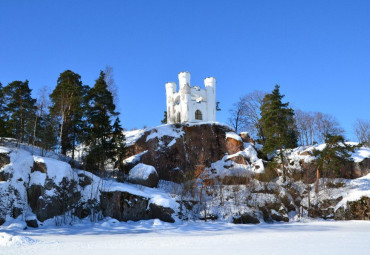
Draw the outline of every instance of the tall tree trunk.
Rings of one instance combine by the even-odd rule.
[[[63,128],[65,115],[63,110],[62,112],[62,118],[60,132],[59,137],[60,149],[60,153],[63,154],[63,149],[62,140]]]
[[[319,177],[320,179],[319,167],[317,167],[316,172],[316,177],[315,188],[315,192],[318,193],[319,189]]]

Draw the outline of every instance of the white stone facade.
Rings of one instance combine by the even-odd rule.
[[[202,89],[198,86],[190,87],[190,72],[181,72],[178,74],[179,84],[179,91],[177,91],[177,84],[174,82],[170,82],[166,83],[167,121],[168,124],[189,122],[193,122],[216,121],[216,79],[213,77],[209,77],[204,80],[205,89]]]

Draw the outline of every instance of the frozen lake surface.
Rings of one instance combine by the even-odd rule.
[[[91,255],[98,254],[112,255],[117,254],[177,254],[224,254],[337,254],[370,254],[370,222],[358,221],[335,222],[331,221],[310,221],[302,223],[266,224],[252,225],[237,225],[225,223],[199,222],[172,224],[166,223],[156,220],[123,223],[112,220],[107,220],[99,223],[91,224],[84,223],[66,227],[45,226],[38,229],[22,230],[24,226],[20,223],[14,223],[8,226],[0,226],[0,254],[48,254],[87,254]]]

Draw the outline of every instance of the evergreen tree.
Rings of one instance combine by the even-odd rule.
[[[126,154],[125,141],[125,136],[123,132],[123,129],[120,123],[120,119],[117,117],[113,125],[113,135],[112,140],[114,151],[114,155],[113,159],[115,162],[115,168],[117,168],[122,171],[123,169],[123,162],[122,162]]]
[[[293,119],[294,113],[293,109],[289,108],[289,103],[283,103],[281,99],[285,96],[280,94],[280,88],[277,84],[271,94],[266,94],[263,100],[261,107],[261,123],[264,134],[265,140],[263,148],[263,152],[267,155],[279,150],[279,155],[283,172],[283,177],[285,181],[286,176],[286,172],[284,164],[284,158],[285,160],[284,151],[285,149],[295,147],[297,144],[297,135],[295,130],[294,117]]]
[[[67,69],[65,72],[61,73],[57,81],[57,85],[50,96],[52,104],[50,108],[50,112],[53,118],[59,119],[59,140],[61,153],[65,155],[67,151],[72,150],[72,158],[74,158],[74,150],[77,142],[82,140],[83,118],[86,93],[87,93],[87,86],[83,86],[79,75]]]
[[[216,111],[221,111],[220,104],[220,103],[218,100],[216,103]]]
[[[32,98],[31,94],[31,90],[28,85],[27,79],[25,82],[19,81],[15,81],[10,83],[3,89],[5,97],[5,104],[6,102],[5,110],[8,115],[8,119],[6,124],[6,128],[11,137],[16,138],[18,142],[22,143],[27,140],[30,144],[32,141],[33,135],[32,135],[34,119],[36,110],[36,105],[35,107],[36,100]]]
[[[164,117],[161,121],[162,124],[167,124],[167,111],[164,111]]]
[[[89,146],[89,151],[86,160],[86,167],[90,170],[96,172],[104,171],[106,162],[114,157],[114,145],[111,136],[113,132],[113,128],[111,122],[112,117],[116,115],[112,94],[108,89],[105,80],[105,75],[102,70],[99,77],[96,81],[94,87],[90,90],[88,98],[89,100],[89,104],[87,113],[88,115],[89,129],[87,141],[87,145]]]
[[[4,137],[7,136],[6,121],[5,103],[5,99],[4,90],[0,81],[0,137]]]
[[[315,187],[315,191],[318,192],[318,187],[320,176],[320,172],[323,172],[324,168],[328,174],[333,174],[339,177],[340,171],[346,164],[353,162],[353,159],[351,158],[351,154],[357,146],[353,146],[345,143],[343,136],[339,135],[332,135],[328,134],[325,139],[326,146],[322,151],[316,150],[314,154],[317,158],[316,179]]]
[[[36,138],[37,136],[37,141],[36,145],[42,148],[42,153],[43,155],[44,151],[53,151],[56,147],[58,143],[57,136],[58,138],[58,121],[50,116],[51,115],[46,112],[39,117],[37,125],[38,125],[37,129]]]

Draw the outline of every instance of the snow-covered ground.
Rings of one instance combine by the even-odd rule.
[[[369,254],[370,244],[370,222],[358,221],[337,222],[331,221],[316,221],[301,223],[238,225],[223,223],[202,222],[178,224],[164,223],[158,220],[125,223],[114,220],[110,220],[99,223],[75,225],[68,227],[43,227],[39,229],[21,230],[21,226],[14,225],[0,228],[0,254],[48,254],[87,254],[91,255],[98,254],[107,254],[111,255],[118,254],[187,254],[276,254]]]

